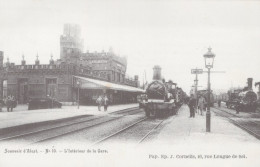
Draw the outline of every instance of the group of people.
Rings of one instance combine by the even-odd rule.
[[[7,108],[8,113],[9,111],[13,111],[13,108],[15,108],[17,104],[17,103],[13,95],[10,95],[4,98],[3,99],[1,103],[2,103],[4,104],[0,104],[1,105],[5,104]]]
[[[194,119],[195,115],[195,111],[197,111],[197,106],[198,108],[199,114],[202,115],[203,115],[204,110],[204,106],[206,102],[205,98],[203,96],[199,96],[198,101],[197,100],[194,96],[193,94],[192,94],[188,104],[190,111],[190,117],[193,117]]]
[[[104,97],[100,96],[99,96],[96,101],[96,102],[98,106],[98,110],[101,111],[101,107],[104,106],[104,111],[107,111],[109,103],[109,98],[108,100],[107,96],[102,96]]]
[[[190,117],[195,117],[195,110],[197,113],[197,108],[198,110],[198,114],[203,115],[203,114],[205,107],[206,101],[204,97],[203,96],[199,96],[198,100],[195,98],[193,94],[192,93],[189,101],[188,104],[190,111]],[[221,107],[221,99],[218,99],[218,107]]]

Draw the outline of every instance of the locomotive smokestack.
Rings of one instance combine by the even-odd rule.
[[[153,72],[153,80],[161,80],[162,79],[161,74],[161,67],[157,65],[155,67],[154,65]]]
[[[247,80],[248,86],[248,90],[252,90],[252,86],[253,78],[248,78]]]

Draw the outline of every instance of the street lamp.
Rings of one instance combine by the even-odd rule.
[[[210,69],[213,68],[214,58],[215,58],[215,54],[211,52],[211,48],[208,48],[208,52],[205,54],[204,55],[205,62],[205,66],[208,70],[208,100],[207,105],[206,120],[206,132],[210,132],[210,120],[211,122],[210,117],[211,117],[210,110],[210,94],[211,90],[210,85]]]
[[[79,108],[79,101],[80,103],[79,98],[80,97],[79,94],[80,82],[78,79],[76,83],[77,84],[78,90],[78,110]]]

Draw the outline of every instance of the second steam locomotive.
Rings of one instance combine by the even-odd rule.
[[[227,108],[235,108],[239,113],[239,111],[250,112],[255,112],[257,107],[257,95],[252,89],[252,83],[253,79],[252,78],[248,78],[248,83],[247,81],[248,86],[241,89],[229,90],[227,94],[228,96],[226,102]]]

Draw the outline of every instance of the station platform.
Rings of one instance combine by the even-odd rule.
[[[101,110],[102,111],[98,111],[98,107],[96,106],[79,106],[79,110],[77,105],[73,106],[64,106],[63,105],[61,109],[48,109],[30,110],[26,110],[28,109],[27,105],[19,105],[12,111],[14,112],[7,112],[5,107],[1,113],[0,111],[0,129],[16,126],[27,124],[54,120],[72,117],[87,115],[105,115],[109,113],[114,112],[116,111],[139,106],[136,102],[132,104],[112,105],[108,107],[108,109],[105,113],[104,108],[103,106]]]
[[[195,118],[190,118],[189,109],[187,105],[183,105],[180,109],[177,116],[171,118],[166,122],[167,126],[164,127],[158,136],[159,140],[155,140],[162,144],[167,144],[165,145],[172,144],[181,145],[186,144],[195,145],[203,143],[204,144],[208,143],[209,144],[239,143],[241,142],[245,143],[245,142],[258,144],[260,149],[260,141],[256,138],[240,128],[233,124],[226,118],[216,115],[211,108],[211,131],[206,133],[206,112],[204,111],[203,115],[198,114],[200,113],[195,113]]]
[[[157,159],[152,161],[145,162],[142,166],[160,166],[162,163],[166,166],[197,166],[204,167],[212,166],[217,167],[222,166],[228,167],[232,166],[241,167],[250,166],[255,167],[259,166],[260,162],[259,156],[260,152],[260,141],[256,138],[233,124],[227,119],[217,115],[211,109],[211,132],[206,132],[206,113],[202,116],[195,112],[195,118],[190,118],[189,109],[187,105],[183,105],[180,109],[178,115],[174,116],[169,119],[165,120],[163,127],[159,129],[153,140],[146,142],[142,149],[141,155],[145,155],[148,152],[153,155],[157,155]],[[131,166],[136,166],[138,163],[132,163]],[[154,156],[150,159],[154,159]]]

